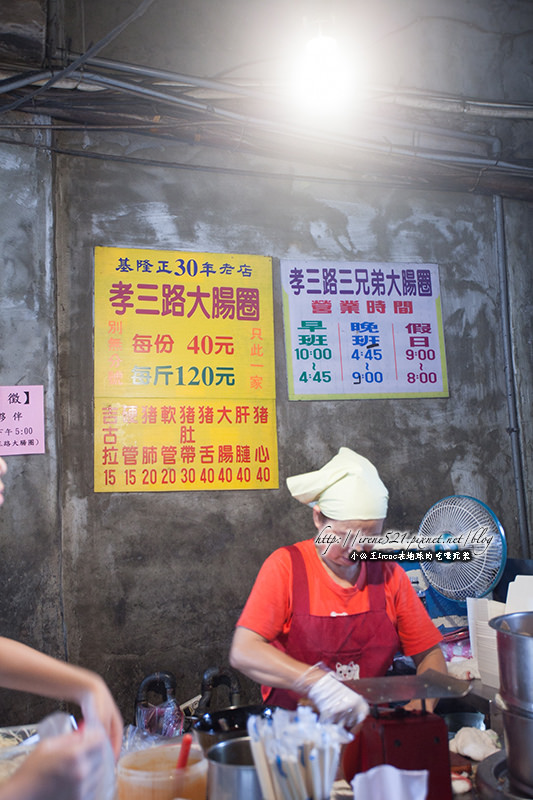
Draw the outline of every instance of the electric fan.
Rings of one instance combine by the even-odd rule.
[[[494,513],[481,501],[469,496],[455,495],[443,499],[432,506],[422,519],[418,533],[421,542],[431,543],[434,554],[433,560],[421,562],[420,566],[427,581],[436,591],[445,597],[463,603],[470,597],[476,598],[485,596],[496,586],[504,569],[507,552],[504,530]],[[470,550],[470,560],[463,560],[461,551]]]

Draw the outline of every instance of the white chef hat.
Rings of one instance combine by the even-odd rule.
[[[320,469],[315,471],[286,478],[287,485],[293,497],[303,503],[312,506],[318,504],[323,514],[328,518],[336,520],[357,520],[382,519],[387,516],[388,492],[373,464],[367,459],[346,447],[341,447],[337,455]]]

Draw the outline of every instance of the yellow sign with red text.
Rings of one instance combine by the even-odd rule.
[[[272,278],[272,261],[265,256],[164,251],[97,246],[95,250],[94,377],[94,475],[96,492],[167,491],[278,488]]]

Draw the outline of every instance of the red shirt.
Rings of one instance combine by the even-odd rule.
[[[283,547],[271,553],[262,566],[237,624],[252,630],[262,636],[268,641],[273,641],[280,633],[287,633],[291,625],[293,584],[291,559],[288,551]],[[441,641],[442,636],[430,618],[411,585],[406,572],[395,562],[383,562],[382,566],[384,582],[387,615],[397,630],[403,653],[407,656],[413,656],[432,647]],[[296,544],[304,559],[308,578],[310,611],[312,615],[330,616],[361,613],[369,610],[369,600],[366,582],[366,564],[362,561],[359,579],[354,587],[345,588],[336,583],[326,571],[316,551],[313,538]]]

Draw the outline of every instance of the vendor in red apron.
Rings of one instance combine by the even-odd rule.
[[[313,537],[273,552],[263,564],[236,627],[230,653],[230,664],[262,685],[263,702],[293,710],[301,697],[307,697],[319,711],[322,720],[338,722],[350,727],[363,719],[369,710],[366,701],[343,682],[350,680],[385,675],[398,651],[412,658],[418,673],[431,669],[446,673],[446,665],[439,644],[441,636],[412,587],[405,571],[396,562],[367,560],[373,541],[382,534],[388,503],[388,492],[372,462],[342,446],[337,455],[319,470],[287,478],[287,485],[293,497],[311,507],[315,533]]]

